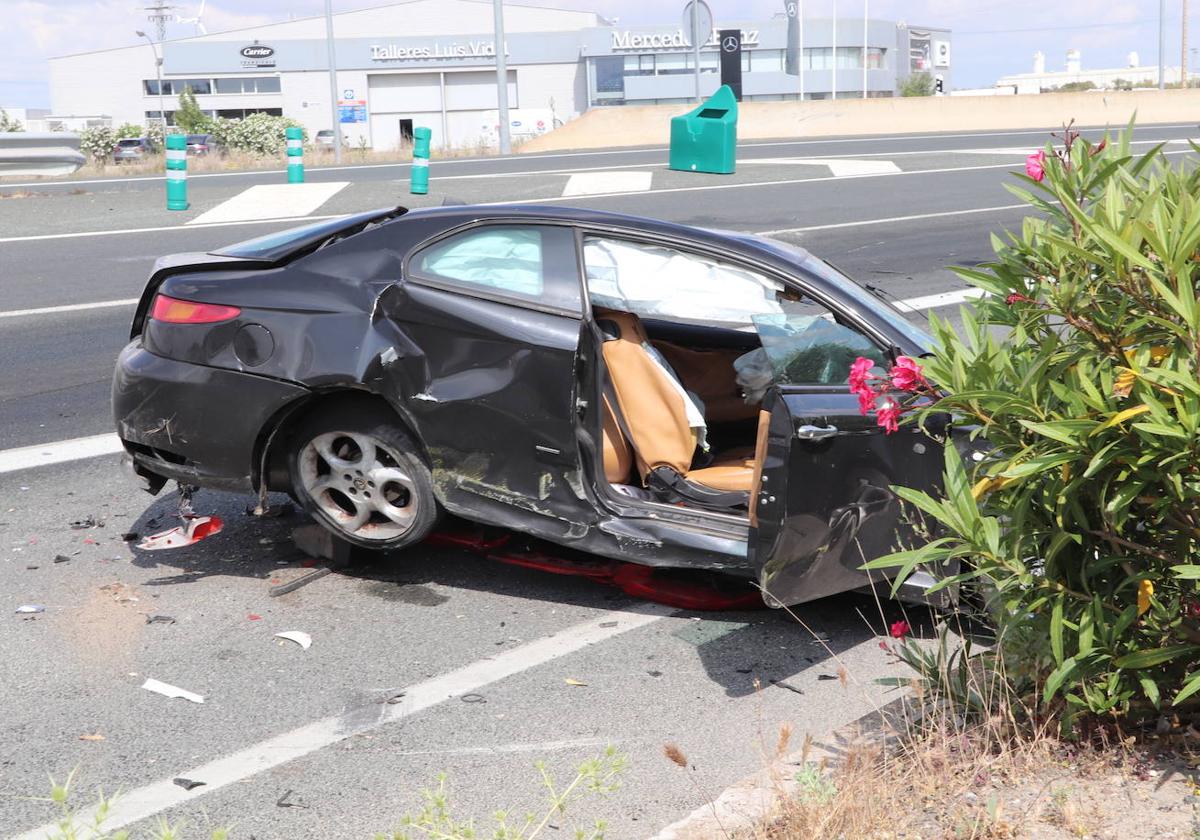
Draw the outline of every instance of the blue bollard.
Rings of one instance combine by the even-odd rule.
[[[432,130],[426,127],[417,127],[413,129],[414,142],[413,157],[410,176],[410,191],[413,194],[423,195],[428,193],[429,173],[429,161]]]
[[[303,146],[303,129],[298,127],[288,127],[285,131],[287,146],[286,152],[287,156],[287,177],[288,183],[304,183]]]
[[[174,211],[188,210],[189,206],[187,198],[187,145],[186,134],[170,134],[165,137],[165,153],[167,209]]]

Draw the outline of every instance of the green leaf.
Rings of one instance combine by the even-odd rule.
[[[1139,676],[1139,681],[1146,696],[1157,709],[1160,704],[1160,696],[1158,687],[1155,681],[1148,676]]]
[[[1200,671],[1189,677],[1183,688],[1176,694],[1172,701],[1172,705],[1177,706],[1185,699],[1200,691]]]
[[[1074,672],[1077,667],[1077,662],[1073,656],[1064,660],[1048,677],[1043,692],[1043,698],[1044,702],[1049,702],[1058,691],[1069,676]]]
[[[1056,662],[1060,667],[1064,661],[1063,616],[1064,600],[1065,596],[1059,595],[1055,600],[1052,609],[1050,627],[1050,639],[1052,651]]]
[[[1171,571],[1179,578],[1187,580],[1200,580],[1200,565],[1194,564],[1184,564],[1170,567]]]
[[[1182,655],[1200,651],[1200,646],[1191,644],[1182,644],[1147,650],[1140,651],[1117,658],[1113,663],[1115,667],[1122,669],[1135,669],[1148,668],[1168,662]]]

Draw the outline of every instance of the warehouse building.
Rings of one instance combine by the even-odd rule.
[[[180,93],[188,86],[209,115],[236,119],[255,112],[286,115],[302,122],[311,134],[332,126],[325,18],[312,17],[211,34],[53,58],[50,62],[52,119],[101,114],[113,124],[156,122],[164,111],[169,124]],[[496,132],[497,86],[491,0],[412,0],[334,15],[337,109],[340,128],[350,144],[388,149],[410,137],[413,126],[431,126],[438,145],[467,147],[491,144]],[[565,10],[526,3],[504,3],[509,102],[514,135],[542,133],[592,107],[687,102],[694,97],[694,67],[690,39],[679,23],[653,27],[624,27],[593,12]],[[910,72],[936,72],[949,90],[950,32],[873,19],[805,20],[800,76],[784,73],[788,26],[784,15],[764,22],[717,21],[701,52],[701,94],[709,94],[719,85],[717,29],[741,29],[744,100],[782,100],[804,98],[892,96]]]

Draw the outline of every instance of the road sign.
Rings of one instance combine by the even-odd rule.
[[[738,102],[742,97],[742,33],[740,29],[721,29],[719,33],[721,84],[729,86]]]
[[[689,38],[689,44],[693,46],[706,44],[712,31],[714,22],[711,10],[704,0],[694,0],[696,7],[697,14],[696,31],[693,32],[692,10],[693,0],[689,0],[684,6],[682,18],[682,28]],[[697,41],[697,32],[699,36]]]

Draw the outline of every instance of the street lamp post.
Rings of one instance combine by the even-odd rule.
[[[335,45],[333,35],[332,0],[325,0],[325,14],[327,57],[331,102],[330,106],[334,145],[335,163],[340,165],[342,161],[342,135],[338,103],[338,94]]]
[[[497,82],[499,137],[499,155],[509,155],[511,151],[507,82],[506,51],[503,17],[503,0],[493,0],[494,22],[494,48],[496,64]]]
[[[1158,89],[1165,89],[1165,0],[1160,0],[1159,5],[1158,60]]]
[[[167,126],[164,106],[162,76],[161,71],[162,61],[152,39],[143,31],[139,30],[135,30],[136,35],[146,39],[151,48],[155,58],[155,62],[160,119],[162,124],[164,134],[165,136]]]

